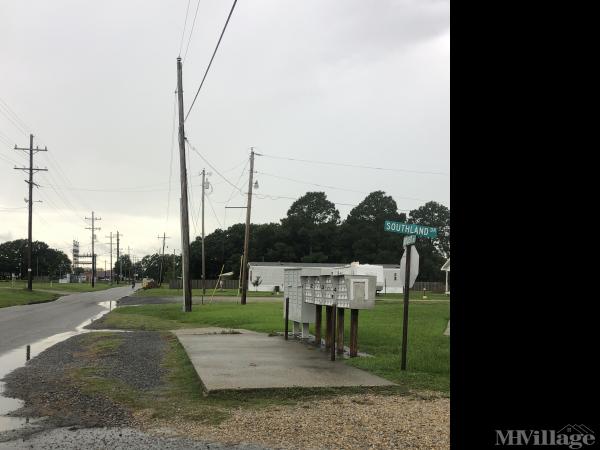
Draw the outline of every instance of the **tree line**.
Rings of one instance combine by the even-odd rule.
[[[371,193],[353,209],[345,220],[341,222],[339,212],[323,192],[308,192],[292,204],[285,217],[279,223],[251,224],[250,232],[249,261],[349,263],[355,261],[365,264],[399,264],[403,251],[401,235],[384,231],[384,221],[389,220],[428,225],[438,228],[438,240],[418,239],[416,246],[421,262],[419,281],[443,281],[445,274],[439,269],[450,255],[450,211],[445,205],[432,201],[408,213],[399,213],[395,200],[380,190]],[[244,238],[244,224],[235,224],[224,230],[219,228],[205,237],[206,271],[207,280],[217,278],[221,270],[239,275]],[[201,238],[197,237],[191,244],[190,257],[191,278],[201,279]]]
[[[402,235],[384,231],[384,221],[389,220],[434,226],[438,229],[438,240],[417,239],[416,247],[420,255],[420,281],[444,281],[445,274],[439,269],[450,255],[450,209],[438,202],[430,201],[406,214],[398,211],[396,201],[382,190],[371,193],[351,210],[346,219],[342,221],[334,203],[330,202],[324,192],[308,192],[290,206],[285,217],[277,223],[250,224],[249,261],[334,263],[347,264],[355,260],[365,264],[399,264],[403,252]],[[234,272],[234,276],[238,278],[243,248],[245,224],[239,223],[224,229],[217,229],[205,237],[206,279],[216,279],[220,272]],[[165,254],[164,258],[156,253],[145,256],[134,264],[128,255],[121,255],[119,260],[115,261],[113,269],[116,276],[122,273],[125,280],[135,274],[159,280],[161,273],[163,281],[181,276],[181,259],[179,255]],[[38,258],[40,273],[55,276],[62,270],[70,271],[71,263],[66,254],[49,248],[45,243],[36,241],[33,245],[33,262]],[[0,273],[20,273],[26,276],[26,240],[17,240],[0,244]],[[201,237],[197,236],[190,244],[190,259],[191,278],[200,280],[202,271],[201,250]]]
[[[32,270],[34,276],[48,276],[52,278],[58,278],[63,274],[71,272],[71,262],[67,255],[62,251],[50,248],[47,244],[41,241],[32,241]],[[27,251],[28,239],[16,239],[18,240],[8,241],[0,244],[0,276],[3,278],[9,278],[14,274],[19,278],[26,278],[28,265],[27,260]]]

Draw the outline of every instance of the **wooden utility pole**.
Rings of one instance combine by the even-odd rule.
[[[110,267],[111,271],[110,284],[112,287],[113,283],[113,264],[112,260],[113,250],[113,235],[111,231],[110,234],[110,235],[104,237],[110,237]]]
[[[94,211],[92,211],[92,217],[90,218],[85,217],[86,220],[91,220],[91,227],[85,227],[91,230],[92,246],[92,284],[92,288],[96,287],[95,286],[96,268],[96,255],[94,250],[95,238],[95,231],[102,229],[95,226],[95,221],[102,219],[94,216]]]
[[[47,171],[47,169],[33,168],[33,154],[42,151],[47,151],[47,148],[41,149],[37,148],[33,150],[33,134],[30,134],[30,148],[19,148],[15,145],[14,150],[29,151],[29,168],[21,167],[13,167],[17,170],[29,171],[29,180],[24,180],[29,185],[28,189],[29,193],[28,206],[28,248],[27,252],[28,264],[28,280],[27,289],[31,291],[33,278],[32,267],[32,218],[33,206],[32,189],[33,185],[39,187],[33,180],[33,173],[39,171]]]
[[[164,252],[165,250],[165,240],[171,237],[166,237],[166,233],[164,232],[163,231],[163,236],[157,236],[158,239],[162,239],[163,240],[162,247],[162,254],[160,263],[159,278],[159,287],[162,285],[163,275]]]
[[[246,305],[248,269],[247,271],[249,244],[251,210],[254,166],[254,152],[253,147],[251,147],[250,162],[249,180],[248,195],[246,217],[245,234],[243,258],[241,284],[242,284],[241,297],[241,304]]]
[[[189,239],[188,197],[186,161],[185,156],[185,145],[184,114],[183,98],[182,75],[182,67],[181,58],[177,57],[177,86],[179,113],[179,137],[180,167],[181,201],[180,208],[181,216],[182,270],[182,278],[183,298],[184,302],[183,307],[183,312],[191,312],[192,308],[192,298],[190,274],[190,263],[189,252],[190,248]]]
[[[205,194],[206,183],[205,180],[205,170],[203,167],[202,174],[202,199],[201,204],[202,208],[202,281],[203,297],[206,293],[205,276],[205,230],[204,223],[205,225],[204,216]]]
[[[119,264],[119,274],[117,277],[117,284],[119,284],[120,280],[122,277],[122,261],[120,258],[120,235],[118,230],[117,233],[117,261]]]

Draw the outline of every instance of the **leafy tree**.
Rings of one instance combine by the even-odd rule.
[[[284,242],[293,247],[296,258],[300,259],[316,252],[331,255],[333,247],[334,238],[340,219],[340,215],[334,204],[328,200],[324,192],[308,192],[292,204],[287,213],[287,217],[282,220]]]
[[[133,265],[129,255],[125,254],[126,255],[120,255],[118,259],[115,262],[113,267],[115,275],[115,279],[123,280],[124,279],[130,278],[131,274],[132,267]]]
[[[34,275],[41,275],[55,278],[63,274],[71,271],[71,262],[68,257],[64,252],[51,248],[45,243],[41,241],[32,241],[32,268]],[[0,272],[3,276],[10,277],[13,272],[21,277],[27,277],[27,249],[28,241],[24,238],[0,244]]]
[[[258,276],[252,281],[252,285],[255,287],[255,291],[257,291],[258,286],[262,283],[262,278],[259,276]]]
[[[432,201],[410,212],[409,218],[403,213],[398,212],[397,205],[393,198],[382,191],[374,191],[353,208],[344,222],[340,224],[340,216],[334,204],[328,200],[323,192],[310,192],[294,202],[280,223],[252,224],[250,230],[249,261],[292,262],[323,262],[346,263],[358,260],[362,263],[399,264],[402,253],[402,235],[384,231],[384,220],[390,220],[425,224],[438,227],[440,239],[432,242],[422,239],[418,240],[417,246],[422,262],[419,280],[428,281],[441,280],[444,275],[439,269],[449,254],[449,209]],[[205,237],[206,279],[216,279],[221,271],[234,273],[233,278],[239,277],[240,261],[243,250],[245,225],[240,222],[225,229],[218,229]],[[195,237],[190,246],[190,267],[192,279],[200,279],[202,271],[201,254],[201,237]],[[146,275],[158,280],[160,255],[146,255],[140,262]],[[165,255],[165,279],[181,276],[180,257],[176,257],[176,265],[173,272],[172,255]],[[129,264],[126,260],[124,266],[124,274]]]
[[[408,222],[436,227],[438,231],[438,239],[431,240],[422,238],[417,240],[416,247],[420,256],[419,280],[436,281],[443,281],[445,276],[440,269],[444,262],[450,255],[450,212],[447,207],[432,200],[419,208],[410,211]]]
[[[406,215],[398,212],[397,205],[391,196],[386,195],[384,191],[374,191],[350,211],[349,215],[340,227],[336,248],[338,261],[345,262],[358,261],[362,263],[399,263],[402,250],[402,236],[384,231],[384,220],[405,221]]]

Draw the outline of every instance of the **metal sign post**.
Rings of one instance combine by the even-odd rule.
[[[406,245],[406,257],[405,272],[404,295],[403,322],[402,342],[401,355],[401,370],[406,370],[407,341],[408,314],[409,300],[410,279],[411,255],[411,250],[414,244]]]
[[[405,271],[404,278],[403,326],[402,333],[401,362],[401,370],[406,370],[407,348],[408,324],[409,296],[410,288],[414,283],[418,274],[418,254],[415,249],[414,256],[414,260],[415,267],[411,278],[411,258],[412,250],[416,242],[416,237],[422,237],[432,239],[437,239],[437,230],[436,228],[418,224],[410,224],[392,221],[384,221],[384,231],[397,233],[406,235],[403,240],[403,245],[406,249],[405,253],[405,257],[403,256],[404,267]]]

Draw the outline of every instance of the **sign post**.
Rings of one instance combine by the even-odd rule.
[[[433,227],[417,224],[409,224],[392,221],[385,221],[384,226],[385,231],[393,232],[406,235],[403,240],[403,245],[405,249],[405,265],[404,283],[403,318],[402,343],[401,352],[401,370],[406,370],[408,326],[409,292],[418,274],[418,259],[415,260],[416,266],[411,279],[411,259],[412,249],[416,242],[416,237],[423,237],[433,239],[437,239],[437,229]],[[415,249],[414,256],[418,258],[418,254]]]
[[[411,249],[414,244],[406,246],[405,282],[404,285],[404,296],[403,319],[402,347],[401,350],[401,370],[406,370],[407,337],[408,318],[409,296],[410,283]]]

